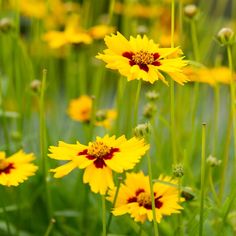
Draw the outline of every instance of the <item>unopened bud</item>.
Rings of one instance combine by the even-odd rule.
[[[183,176],[184,174],[184,169],[182,164],[180,163],[173,165],[172,172],[173,172],[173,176],[179,178]]]
[[[154,101],[158,99],[159,97],[159,93],[154,90],[153,91],[149,91],[145,94],[147,99],[151,100],[149,101]]]
[[[33,92],[38,93],[40,92],[41,86],[41,81],[39,80],[34,80],[30,83],[30,87]]]
[[[155,105],[153,103],[149,103],[145,105],[143,113],[144,116],[149,119],[153,117],[157,109]]]
[[[222,161],[217,159],[217,158],[212,156],[211,154],[207,159],[207,163],[212,167],[219,166],[220,165]]]
[[[143,123],[145,124],[140,124],[135,127],[134,131],[134,135],[137,137],[144,137],[148,134],[150,133],[150,124],[148,123]]]
[[[235,43],[235,35],[234,31],[230,28],[223,28],[218,32],[217,37],[217,38],[219,42],[222,46],[229,45],[233,45],[231,44]]]
[[[96,121],[100,122],[105,120],[107,117],[107,112],[104,110],[100,110],[96,112]]]
[[[13,23],[11,19],[6,17],[4,19],[3,17],[0,21],[0,31],[4,33],[6,33],[10,31],[13,27]]]
[[[198,12],[198,9],[196,5],[192,4],[189,4],[184,7],[184,12],[185,16],[189,18],[190,19],[194,18]]]

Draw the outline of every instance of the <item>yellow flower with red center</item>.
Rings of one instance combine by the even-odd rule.
[[[32,154],[27,154],[22,151],[18,151],[18,152],[7,158],[5,152],[0,152],[0,183],[1,185],[10,186],[18,186],[20,182],[21,183],[28,179],[28,177],[34,175],[36,171],[38,168],[37,166],[31,163],[31,161],[35,159],[34,155]]]
[[[116,137],[107,135],[102,138],[98,136],[94,142],[90,142],[87,146],[83,145],[78,142],[75,144],[68,144],[60,141],[58,147],[52,145],[49,149],[50,152],[49,157],[55,159],[68,161],[67,163],[57,168],[51,170],[51,172],[55,172],[54,177],[56,178],[60,178],[70,173],[74,168],[85,169],[82,182],[89,183],[92,191],[96,193],[105,194],[108,188],[114,188],[113,176],[112,171],[122,173],[123,171],[132,169],[140,160],[140,159],[146,152],[149,148],[149,145],[145,143],[144,139],[138,139],[134,137],[128,140],[123,136],[116,139]]]
[[[157,80],[160,79],[167,84],[167,82],[163,74],[163,72],[167,73],[178,83],[182,84],[188,80],[187,76],[183,73],[182,69],[187,65],[187,61],[181,56],[182,52],[179,47],[173,48],[159,48],[159,44],[155,44],[153,40],[149,40],[145,35],[142,37],[139,35],[135,38],[131,36],[129,41],[121,34],[118,31],[117,35],[105,36],[105,42],[108,48],[104,50],[104,54],[100,54],[96,56],[99,59],[101,59],[107,63],[106,67],[114,70],[118,70],[122,75],[127,76],[128,80],[141,79],[148,82],[153,83]]]
[[[143,223],[146,220],[153,221],[153,216],[150,190],[149,177],[144,175],[142,171],[138,173],[127,173],[125,183],[120,186],[115,206],[112,212],[115,216],[122,215],[128,213],[135,221],[139,221]],[[169,177],[160,176],[157,183],[156,181],[153,185],[156,219],[159,224],[164,215],[170,215],[173,213],[179,213],[182,208],[178,203],[181,202],[185,199],[179,197],[179,191],[177,185],[177,181]],[[116,188],[109,190],[109,195],[107,199],[112,202],[113,202],[116,192]]]
[[[68,110],[68,114],[73,120],[83,122],[89,122],[91,117],[92,107],[92,98],[86,95],[83,95],[76,99],[72,99],[69,104]]]
[[[78,18],[80,18],[76,15],[73,15],[68,21],[68,23],[67,23],[64,31],[59,31],[53,30],[48,32],[43,35],[43,40],[47,42],[48,42],[49,46],[50,47],[54,49],[59,48],[68,44],[77,44],[81,43],[88,44],[92,43],[92,39],[90,35],[84,30],[80,27]]]

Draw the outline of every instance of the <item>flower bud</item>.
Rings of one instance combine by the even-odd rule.
[[[235,43],[235,35],[234,31],[230,28],[223,28],[218,32],[217,37],[217,38],[219,42],[222,46],[229,45],[233,45],[231,44]]]
[[[156,111],[157,110],[155,105],[153,103],[149,103],[145,105],[144,109],[143,114],[146,118],[151,119],[154,115]]]
[[[193,19],[196,15],[198,13],[198,9],[196,5],[192,4],[189,4],[184,7],[184,12],[185,16],[189,18],[189,19]]]
[[[6,33],[10,31],[12,28],[13,30],[13,23],[11,19],[6,17],[4,19],[3,17],[0,21],[0,31],[4,33]]]
[[[107,117],[107,112],[104,110],[98,110],[96,113],[96,121],[100,122],[105,120]]]
[[[154,90],[153,91],[149,91],[145,94],[147,99],[151,101],[156,101],[159,97],[159,93]]]
[[[145,124],[140,124],[135,127],[134,131],[134,135],[137,137],[144,137],[148,134],[150,133],[150,124],[148,123],[143,123]]]
[[[179,178],[183,176],[184,174],[184,169],[182,164],[180,163],[173,165],[172,172],[173,172],[173,176]]]
[[[222,161],[217,159],[217,158],[212,156],[211,154],[207,159],[206,162],[212,167],[219,166],[220,165]]]
[[[34,80],[30,83],[30,87],[33,92],[38,93],[40,92],[41,86],[41,81],[39,80]]]

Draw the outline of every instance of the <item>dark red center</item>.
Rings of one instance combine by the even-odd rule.
[[[131,66],[138,65],[140,69],[145,71],[148,72],[149,70],[149,69],[148,65],[160,66],[161,64],[162,63],[158,60],[160,57],[159,53],[150,53],[150,55],[152,58],[152,62],[150,64],[148,63],[144,63],[145,60],[140,60],[140,62],[138,62],[134,60],[135,56],[135,53],[131,52],[125,52],[121,55],[124,57],[128,58],[129,60],[130,67]]]
[[[0,169],[0,176],[2,173],[9,174],[13,168],[14,170],[15,168],[13,163],[9,163],[7,166],[2,169]]]
[[[138,198],[139,194],[143,193],[144,192],[146,191],[143,189],[138,189],[135,194],[135,196],[131,197],[127,200],[127,203],[138,202]],[[155,208],[159,209],[161,208],[163,204],[160,200],[162,197],[163,196],[158,196],[160,197],[155,198]],[[152,209],[152,204],[150,203],[152,202],[143,204],[139,203],[139,206],[142,206],[149,210]],[[156,195],[156,194],[157,193],[153,194]]]
[[[112,158],[114,154],[115,153],[120,151],[119,148],[111,148],[109,153],[105,154],[104,156],[98,157],[93,156],[88,154],[88,149],[86,149],[78,153],[78,156],[83,155],[88,159],[90,160],[94,160],[94,164],[96,168],[101,168],[106,167],[106,164],[104,160],[107,160],[112,159]]]

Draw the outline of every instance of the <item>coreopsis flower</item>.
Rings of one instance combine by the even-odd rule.
[[[17,186],[21,183],[28,179],[28,177],[34,175],[36,171],[38,168],[37,166],[31,163],[35,158],[33,154],[26,154],[21,150],[7,158],[5,152],[0,152],[0,183],[1,185],[10,186]]]
[[[73,120],[81,122],[89,122],[91,117],[92,107],[92,98],[86,95],[83,95],[76,99],[72,99],[69,104],[68,110],[68,114]]]
[[[102,138],[98,136],[95,141],[91,142],[87,145],[83,145],[78,142],[75,144],[68,144],[60,141],[58,147],[52,145],[49,149],[50,152],[49,157],[55,159],[68,161],[67,163],[50,171],[55,173],[54,178],[60,178],[70,173],[74,169],[78,168],[81,169],[85,169],[83,177],[83,183],[89,183],[92,191],[96,193],[105,194],[108,188],[114,188],[113,175],[113,171],[120,173],[126,170],[132,169],[149,148],[149,145],[145,144],[144,139],[138,139],[134,137],[128,140],[126,139],[124,135],[116,139],[116,137],[107,135]]]
[[[160,79],[167,84],[167,82],[163,74],[163,72],[168,74],[178,83],[182,84],[188,80],[182,71],[182,68],[186,66],[187,62],[179,55],[183,53],[182,52],[179,47],[173,48],[159,48],[159,44],[155,44],[153,40],[149,40],[145,35],[142,37],[139,35],[135,38],[131,36],[129,41],[121,34],[118,31],[117,35],[105,36],[105,42],[108,48],[104,50],[104,54],[100,54],[96,56],[99,59],[101,59],[107,63],[106,67],[111,69],[118,70],[122,75],[127,76],[128,80],[141,79],[153,83],[157,80]]]
[[[51,48],[55,49],[59,48],[68,44],[78,44],[80,43],[89,44],[93,41],[92,40],[91,36],[84,30],[79,26],[78,21],[78,16],[72,16],[69,20],[66,26],[64,31],[59,31],[53,30],[48,32],[43,35],[43,40],[47,42]]]
[[[90,122],[91,120],[92,110],[92,106],[93,102],[92,98],[86,95],[83,95],[76,99],[72,99],[69,104],[68,110],[67,111],[70,118],[76,121],[83,122]],[[113,109],[106,109],[102,110],[99,110],[95,115],[95,125],[98,126],[102,126],[106,128],[110,128],[112,124],[116,117],[117,112]]]
[[[142,222],[142,223],[146,220],[153,221],[153,216],[150,190],[149,177],[144,175],[142,171],[138,173],[127,173],[125,183],[121,185],[119,189],[117,198],[116,203],[112,212],[116,216],[122,215],[128,213],[136,221]],[[184,199],[179,197],[179,191],[177,185],[177,181],[172,179],[169,177],[160,176],[157,183],[156,181],[153,185],[153,188],[155,201],[155,205],[156,219],[159,224],[164,215],[170,215],[173,213],[179,213],[182,208],[178,203]],[[116,188],[109,190],[108,195],[109,193],[108,200],[113,202],[116,192]]]
[[[102,39],[106,36],[105,35],[113,33],[115,29],[114,27],[109,26],[101,24],[102,25],[97,25],[90,28],[89,31],[88,31],[92,38],[97,39]]]

